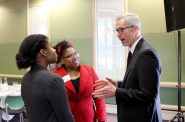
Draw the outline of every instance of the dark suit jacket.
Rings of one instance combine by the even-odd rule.
[[[28,116],[29,122],[74,122],[74,120],[72,114],[70,110],[64,83],[62,79],[58,76],[52,73],[50,73],[46,68],[36,65],[38,66],[32,66],[30,71],[23,77],[22,82],[21,92],[25,105]]]
[[[118,114],[118,122],[162,122],[160,106],[159,87],[161,69],[160,64],[157,53],[156,52],[142,37],[136,46],[136,47],[132,56],[131,61],[125,74],[124,78],[122,82],[118,82],[118,87],[116,91],[116,98]]]

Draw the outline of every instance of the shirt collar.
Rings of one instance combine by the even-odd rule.
[[[129,50],[133,55],[133,53],[134,51],[136,46],[141,38],[142,38],[142,36],[136,40],[133,44]]]

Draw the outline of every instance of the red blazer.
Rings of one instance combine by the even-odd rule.
[[[95,122],[95,119],[98,119],[98,121],[105,121],[106,119],[106,115],[105,100],[103,99],[94,99],[95,104],[96,108],[96,113],[93,106],[93,102],[92,93],[94,89],[94,87],[93,86],[95,81],[98,80],[98,76],[97,75],[92,68],[92,67],[85,65],[80,65],[80,78],[79,89],[79,93],[77,94],[73,85],[71,81],[70,80],[64,83],[66,87],[71,110],[74,116],[76,122]],[[66,70],[62,67],[61,67],[53,70],[51,71],[63,77],[67,75]]]

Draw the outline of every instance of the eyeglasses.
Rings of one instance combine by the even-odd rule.
[[[76,52],[76,51],[72,54],[61,58],[68,58],[69,59],[70,58],[71,59],[80,57],[79,56],[79,52]]]
[[[130,28],[134,26],[132,25],[133,26],[123,27],[125,28],[120,28],[115,30],[115,34],[122,33],[128,28]]]

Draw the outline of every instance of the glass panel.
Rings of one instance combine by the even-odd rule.
[[[123,0],[100,0],[96,0],[96,23],[97,28],[96,33],[97,37],[96,38],[96,48],[95,46],[96,54],[96,70],[100,78],[103,79],[106,77],[109,77],[115,80],[122,80],[124,75],[125,67],[125,48],[123,48],[120,42],[117,37],[114,33],[113,30],[114,30],[114,26],[115,18],[118,13],[123,13],[124,7],[123,9],[124,3],[123,5]]]
[[[39,34],[43,34],[48,35],[48,22],[49,10],[49,6],[46,4],[37,4],[39,5],[31,6],[30,5],[29,12],[29,22],[28,27],[29,25],[29,31],[28,29],[29,34],[35,34],[35,33]]]

